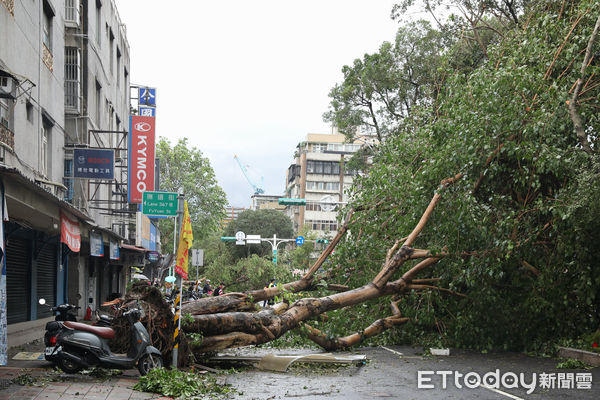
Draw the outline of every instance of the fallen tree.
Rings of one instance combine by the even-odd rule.
[[[327,339],[321,332],[303,323],[326,312],[358,304],[368,300],[385,296],[400,296],[408,291],[437,289],[434,285],[412,285],[413,278],[421,271],[439,261],[442,255],[426,250],[414,249],[412,245],[425,226],[441,197],[441,192],[437,192],[412,232],[404,240],[399,240],[389,249],[387,259],[378,273],[368,285],[319,298],[303,298],[291,304],[281,303],[273,307],[258,311],[257,303],[283,294],[287,291],[296,292],[310,289],[315,274],[346,232],[351,219],[359,210],[349,212],[345,222],[327,248],[302,279],[281,286],[243,293],[232,293],[224,296],[203,298],[183,305],[182,314],[191,314],[191,319],[186,322],[184,328],[186,332],[200,333],[204,336],[201,343],[192,345],[194,352],[206,352],[250,345],[262,344],[278,338],[288,331],[302,325],[307,328],[309,338],[328,350],[337,350],[358,344],[362,339],[370,337],[394,326],[407,322],[408,318],[402,318],[397,299],[392,302],[392,316],[374,322],[361,332],[341,339]],[[406,262],[414,259],[423,259],[395,281],[390,281],[395,272]],[[459,174],[441,182],[441,189],[451,185],[463,176]]]
[[[296,328],[328,351],[346,348],[383,333],[414,332],[400,339],[421,339],[424,331],[447,339],[452,345],[485,349],[527,349],[556,338],[572,338],[598,326],[599,270],[598,231],[600,162],[597,157],[600,86],[598,75],[597,38],[600,21],[598,3],[588,0],[563,8],[564,2],[542,2],[520,20],[525,22],[487,54],[487,61],[473,71],[462,71],[447,79],[437,107],[407,120],[379,147],[369,176],[355,178],[354,203],[330,244],[301,279],[274,287],[205,298],[182,305],[184,332],[203,336],[191,343],[191,350],[197,354],[223,349],[269,342]],[[271,307],[261,309],[260,302],[277,296],[285,300]],[[325,325],[335,319],[346,331],[327,332]],[[287,295],[312,292],[320,294],[293,300]]]

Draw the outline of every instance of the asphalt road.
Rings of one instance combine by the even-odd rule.
[[[269,372],[253,368],[227,376],[227,382],[243,393],[234,398],[241,399],[282,399],[287,398],[310,399],[342,399],[347,400],[377,398],[412,399],[483,399],[498,400],[515,399],[600,399],[600,368],[589,370],[572,370],[556,369],[558,359],[536,358],[514,353],[483,354],[464,351],[453,351],[450,356],[420,356],[415,349],[408,347],[390,346],[383,348],[361,348],[351,354],[365,354],[370,361],[365,365],[334,368],[308,364],[293,366],[286,372]],[[488,373],[487,380],[488,388],[481,386],[470,388],[466,385],[473,386]],[[247,350],[247,353],[266,353],[275,351],[267,349]],[[518,380],[522,372],[525,385],[514,381],[512,373],[516,374]],[[419,388],[419,371],[421,371],[421,384],[432,388]],[[444,389],[442,373],[446,375],[446,386]],[[468,374],[469,380],[465,383],[464,376]],[[591,384],[586,383],[591,377]],[[458,386],[455,382],[458,375]]]
[[[292,364],[285,373],[261,370],[247,364],[237,372],[220,376],[237,391],[231,398],[240,399],[340,399],[348,400],[378,398],[403,399],[488,399],[492,400],[579,399],[600,399],[600,368],[588,370],[572,370],[556,369],[557,359],[531,357],[517,353],[500,353],[484,354],[473,352],[452,350],[450,356],[421,356],[420,350],[409,347],[390,346],[386,347],[361,348],[351,353],[335,353],[336,355],[355,354],[365,355],[368,361],[365,365],[335,366],[323,364]],[[125,387],[119,382],[134,382],[138,375],[136,370],[127,370],[119,379],[99,384],[86,381],[85,377],[73,374],[69,379],[72,385],[84,385],[92,393],[100,385],[103,390],[126,391],[118,398],[155,398],[160,396],[130,391],[129,385]],[[285,350],[253,348],[237,349],[222,353],[241,356],[259,356],[269,354],[300,354],[319,353],[318,350]],[[9,364],[15,374],[21,368],[49,368],[50,364],[45,361],[21,361],[11,360]],[[0,388],[0,398],[39,399],[48,398],[48,394],[39,391],[28,396],[15,392],[11,398],[6,388]],[[68,386],[62,394],[52,393],[52,398],[74,399]],[[487,378],[488,388],[476,384],[478,379]],[[232,365],[207,364],[215,369]],[[114,393],[108,391],[103,399],[110,399]],[[86,392],[77,386],[77,393]],[[524,383],[513,380],[514,375]],[[540,387],[544,382],[549,387]],[[444,373],[446,378],[446,383],[444,388]]]

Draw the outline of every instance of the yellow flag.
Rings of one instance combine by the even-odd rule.
[[[179,242],[177,251],[175,272],[181,275],[183,279],[187,279],[188,263],[188,250],[191,248],[193,240],[193,235],[191,221],[188,209],[187,200],[184,203],[184,207],[183,222],[181,226],[179,238]]]

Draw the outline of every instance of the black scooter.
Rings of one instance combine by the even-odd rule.
[[[47,322],[44,340],[46,346],[45,359],[55,364],[66,373],[75,373],[85,368],[96,366],[107,368],[126,369],[137,367],[141,375],[146,375],[151,369],[163,367],[163,361],[160,351],[150,344],[148,332],[140,321],[141,312],[137,309],[132,309],[123,313],[130,324],[131,342],[127,356],[114,355],[109,348],[109,340],[115,337],[115,331],[108,327],[100,327],[69,321],[57,321]]]
[[[51,308],[51,312],[55,313],[55,321],[69,321],[76,322],[76,315],[69,311],[80,309],[80,306],[74,306],[70,304],[62,304]]]
[[[50,307],[50,311],[55,315],[55,321],[68,321],[77,322],[76,314],[70,311],[81,309],[81,306],[76,306],[69,304],[61,304],[53,307]],[[96,318],[97,322],[94,324],[97,326],[110,327],[112,323],[113,318],[110,316],[96,312]],[[40,305],[45,305],[45,299],[40,299],[39,302]]]

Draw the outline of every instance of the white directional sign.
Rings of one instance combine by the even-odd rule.
[[[249,244],[260,244],[261,242],[261,236],[259,235],[247,235],[246,238],[246,243]]]

